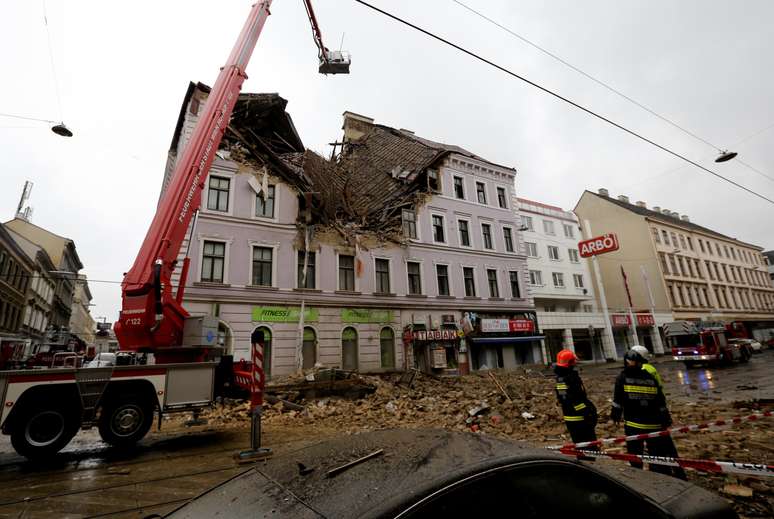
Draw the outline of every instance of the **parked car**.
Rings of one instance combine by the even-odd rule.
[[[759,341],[752,339],[730,339],[728,343],[740,345],[740,347],[743,345],[747,345],[753,353],[761,353],[763,349],[762,345]]]
[[[228,518],[259,517],[312,519],[322,517],[349,518],[500,517],[540,518],[546,517],[704,518],[738,517],[726,500],[686,481],[620,464],[585,462],[540,448],[478,434],[446,431],[393,429],[341,437],[276,456],[211,489],[166,516],[176,519],[210,517]]]

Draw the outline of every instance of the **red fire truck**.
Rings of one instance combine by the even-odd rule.
[[[122,311],[114,330],[125,359],[145,359],[146,363],[82,368],[76,366],[33,370],[0,371],[0,397],[3,403],[0,419],[0,430],[11,437],[14,448],[27,458],[42,458],[56,453],[70,441],[80,428],[97,426],[104,441],[117,446],[131,445],[143,437],[150,428],[155,412],[194,411],[211,404],[215,396],[234,378],[231,360],[217,345],[218,320],[211,317],[191,317],[181,304],[190,260],[184,260],[177,289],[173,294],[172,274],[178,266],[176,259],[194,215],[200,206],[202,190],[246,76],[245,70],[268,15],[271,0],[261,0],[254,5],[233,49],[210,94],[204,110],[182,155],[177,162],[169,185],[158,205],[156,213],[132,268],[126,273],[122,285]],[[319,53],[319,72],[326,74],[349,73],[349,57],[340,51],[331,51],[324,46],[310,0],[304,0]]]
[[[695,321],[676,321],[664,324],[664,329],[668,344],[671,348],[674,360],[682,361],[688,366],[700,363],[731,363],[735,360],[746,363],[752,355],[750,348],[745,344],[732,343],[728,341],[728,330],[725,324],[721,322]]]

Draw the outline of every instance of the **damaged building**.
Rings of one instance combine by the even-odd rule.
[[[329,159],[306,150],[285,108],[288,103],[277,94],[240,94],[229,128],[205,184],[201,207],[180,254],[192,258],[183,305],[194,315],[216,315],[220,320],[220,342],[237,360],[250,358],[250,333],[259,328],[266,338],[266,367],[268,374],[280,375],[319,365],[370,372],[414,367],[437,374],[458,374],[470,369],[507,367],[542,361],[539,328],[527,286],[527,266],[513,201],[516,170],[492,163],[459,147],[437,143],[350,112],[344,112],[343,137]],[[191,84],[184,100],[170,150],[163,190],[210,91],[204,84]]]

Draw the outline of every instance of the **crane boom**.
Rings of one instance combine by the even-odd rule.
[[[133,265],[125,275],[122,285],[122,309],[115,330],[121,349],[128,350],[167,348],[181,344],[184,319],[189,316],[179,300],[172,295],[171,278],[184,237],[193,216],[200,206],[204,184],[230,118],[246,75],[245,70],[268,16],[272,0],[261,0],[254,5],[225,65],[222,69],[210,94],[203,113],[193,132],[189,142],[175,166],[171,181],[160,202],[156,213]]]

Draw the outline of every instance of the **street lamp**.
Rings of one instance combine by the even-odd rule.
[[[73,135],[72,131],[62,122],[57,123],[56,121],[30,117],[2,113],[0,116],[13,118],[18,119],[34,121],[47,123],[52,124],[51,131],[58,135],[65,137],[72,137]]]
[[[716,163],[721,163],[726,162],[734,158],[739,154],[736,152],[730,152],[727,150],[719,150],[720,154],[715,160]]]

